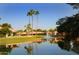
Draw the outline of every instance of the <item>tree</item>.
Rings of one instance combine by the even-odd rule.
[[[6,23],[2,24],[1,27],[0,31],[1,35],[2,35],[7,37],[9,33],[10,34],[12,31],[9,29],[12,28],[10,24]]]
[[[7,23],[3,23],[5,24],[2,24],[2,28],[11,28],[11,25]]]
[[[30,10],[30,14],[32,17],[32,32],[33,30],[33,16],[35,11],[32,9]]]
[[[79,29],[78,31],[79,27],[79,13],[78,13],[74,15],[69,17],[65,17],[60,19],[55,23],[59,26],[57,26],[57,30],[59,33],[63,33],[64,32],[65,33],[65,37],[73,37],[73,39],[76,39],[79,35]],[[78,10],[79,8],[79,3],[68,3],[69,5],[73,7],[73,8]],[[70,39],[69,38],[69,40],[70,40]]]
[[[0,21],[2,19],[0,16]]]
[[[25,32],[22,30],[17,30],[17,32]]]
[[[37,29],[38,32],[42,32],[42,29]]]
[[[79,35],[79,29],[78,31],[79,27],[79,14],[74,15],[69,17],[63,18],[60,19],[65,20],[64,22],[60,20],[59,19],[58,24],[59,26],[57,27],[57,31],[60,32],[58,33],[65,32],[66,36],[77,38]]]
[[[27,16],[29,16],[29,24],[27,25],[32,25],[31,29],[32,27],[32,32],[33,30],[33,19],[34,21],[33,16],[36,15],[37,17],[37,30],[38,28],[38,17],[39,11],[31,9],[30,11],[29,9],[29,13],[28,11]],[[32,24],[30,24],[30,17],[31,15]]]
[[[51,32],[55,31],[54,30],[50,28],[48,31]]]
[[[38,28],[38,15],[40,14],[39,11],[35,11],[35,13],[34,13],[37,17],[37,30]]]
[[[31,22],[30,17],[31,15],[29,11],[27,14],[28,17],[29,15],[29,23],[30,25],[30,20]]]
[[[66,3],[70,5],[75,9],[79,9],[79,3]]]
[[[28,32],[32,31],[32,29],[31,24],[28,24],[26,30]]]
[[[6,45],[0,45],[0,53],[1,55],[5,55],[9,54],[12,50],[12,48],[8,48],[10,47],[6,48]]]
[[[1,17],[0,20],[2,19]],[[1,28],[1,24],[0,26]]]
[[[32,9],[28,12],[27,16],[31,16],[32,20],[32,32],[33,30],[33,16],[35,11]],[[29,22],[29,24],[30,24],[30,23]]]

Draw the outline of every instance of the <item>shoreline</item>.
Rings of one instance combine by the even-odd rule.
[[[15,44],[19,43],[30,42],[42,41],[40,40],[44,37],[42,36],[31,36],[33,37],[22,36],[18,37],[20,36],[16,37],[12,37],[6,38],[0,38],[0,45],[13,44],[17,43]]]

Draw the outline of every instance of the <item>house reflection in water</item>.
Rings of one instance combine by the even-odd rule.
[[[13,48],[17,47],[17,45],[0,45],[0,55],[6,55],[10,54]]]

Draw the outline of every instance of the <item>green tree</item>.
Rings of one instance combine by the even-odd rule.
[[[32,29],[31,24],[28,24],[26,30],[28,32],[32,31]]]
[[[30,15],[31,17],[30,11],[29,13],[28,11],[27,16],[29,16],[29,24],[31,24]]]
[[[48,31],[51,32],[55,31],[54,30],[50,28]]]
[[[0,45],[0,54],[3,55],[8,55],[10,52],[11,54],[12,48],[6,48],[6,45]]]
[[[69,17],[65,17],[60,19],[55,23],[59,26],[57,26],[57,30],[59,33],[63,33],[64,32],[65,33],[65,37],[69,37],[69,41],[72,36],[74,40],[75,39],[78,37],[79,37],[79,29],[78,31],[79,27],[79,13],[78,13],[74,15]],[[79,8],[79,3],[69,3],[67,4],[73,7],[73,9],[74,9],[78,10]]]
[[[12,28],[10,24],[6,23],[5,23],[1,25],[1,27],[0,31],[1,35],[8,36],[8,33],[9,35],[12,31],[9,29]]]
[[[79,3],[66,3],[70,5],[75,9],[79,9]]]
[[[65,33],[67,36],[77,38],[79,35],[79,29],[78,31],[79,27],[79,14],[75,14],[77,15],[74,15],[70,17],[62,18],[58,21],[58,25],[59,25],[57,28],[57,30],[59,33],[64,32],[65,32]],[[62,22],[64,21],[61,21],[61,19],[66,21]]]

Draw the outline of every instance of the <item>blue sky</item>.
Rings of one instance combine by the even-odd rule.
[[[0,20],[1,25],[3,23],[7,23],[11,24],[13,28],[18,29],[23,29],[26,24],[27,26],[29,19],[29,17],[27,15],[27,11],[29,11],[31,9],[38,10],[40,12],[39,17],[39,26],[38,24],[39,28],[46,29],[51,28],[55,28],[56,26],[56,24],[57,20],[63,17],[68,16],[72,16],[72,15],[77,13],[77,10],[75,10],[69,5],[61,3],[60,4],[52,3],[36,3],[38,4],[34,3],[36,4],[32,3],[28,3],[24,4],[22,3],[18,3],[20,4],[0,4],[0,18],[1,16],[2,20]],[[34,15],[34,29],[36,26],[35,27],[36,24],[36,18]]]

